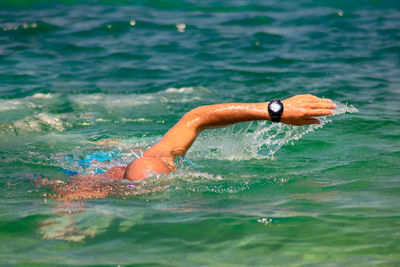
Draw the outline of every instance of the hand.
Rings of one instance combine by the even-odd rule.
[[[283,113],[281,117],[281,122],[286,124],[300,126],[300,125],[319,124],[320,122],[319,120],[312,117],[324,116],[333,114],[333,110],[337,106],[329,99],[324,99],[308,94],[304,95],[297,95],[282,101],[284,108]]]

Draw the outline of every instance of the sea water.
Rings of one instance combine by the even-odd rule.
[[[395,266],[400,264],[400,122],[400,5],[398,1],[200,1],[178,0],[170,1],[42,0],[32,1],[12,0],[0,2],[0,264],[33,266],[54,265],[99,265],[232,266],[374,265]],[[97,174],[113,167],[127,164],[156,142],[188,111],[200,105],[233,102],[260,102],[307,93],[334,100],[338,106],[334,115],[322,118],[319,125],[297,127],[267,122],[244,123],[221,129],[204,131],[184,158],[178,159],[176,172],[135,183],[123,182],[106,183],[108,198],[60,199],[55,191],[36,181],[41,180],[61,189],[72,181],[71,174]]]

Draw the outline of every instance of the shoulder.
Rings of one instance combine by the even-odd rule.
[[[171,166],[169,163],[159,157],[146,157],[146,156],[135,160],[128,165],[124,173],[123,178],[130,180],[138,180],[147,178],[153,175],[156,175],[164,173],[168,174],[174,169],[174,165]]]

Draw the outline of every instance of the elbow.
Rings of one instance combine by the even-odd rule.
[[[186,126],[190,128],[195,130],[198,133],[206,129],[203,122],[204,106],[200,106],[200,107],[195,108],[185,114],[182,119],[185,123]]]

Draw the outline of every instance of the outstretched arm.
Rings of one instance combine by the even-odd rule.
[[[184,156],[198,135],[203,130],[212,128],[223,127],[232,124],[241,122],[259,120],[271,120],[267,108],[268,103],[263,102],[261,103],[232,103],[203,106],[196,108],[185,114],[181,120],[166,133],[162,139],[143,154],[141,158],[134,161],[127,166],[123,177],[132,180],[143,179],[152,174],[164,173],[168,173],[175,168],[173,161],[178,156]],[[282,123],[293,125],[299,125],[316,124],[320,122],[312,117],[331,115],[335,106],[330,99],[323,99],[310,95],[299,95],[287,99],[283,101],[284,109],[281,119]]]

